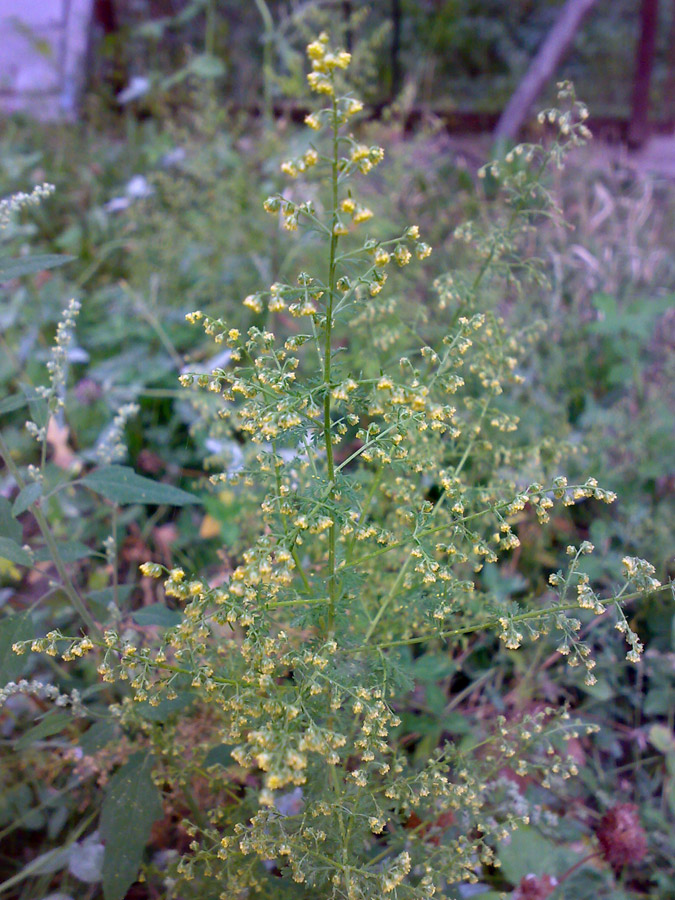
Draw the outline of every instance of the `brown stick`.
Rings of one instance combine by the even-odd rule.
[[[95,21],[102,27],[104,34],[110,34],[117,31],[119,27],[117,12],[114,4],[114,0],[95,0],[94,9],[94,13]]]
[[[668,43],[669,47],[667,68],[666,81],[664,93],[664,119],[672,118],[675,108],[675,0],[672,0],[672,6],[673,10],[669,38]]]
[[[641,32],[637,49],[635,69],[631,119],[628,134],[628,142],[631,147],[639,147],[648,136],[649,97],[651,76],[653,65],[658,14],[658,0],[642,0],[640,16],[641,20]]]
[[[555,22],[501,116],[493,136],[498,140],[511,140],[515,139],[537,97],[551,77],[565,54],[571,45],[584,18],[598,0],[567,0]]]

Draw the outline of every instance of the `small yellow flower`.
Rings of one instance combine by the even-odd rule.
[[[307,126],[313,130],[318,131],[321,127],[321,123],[317,115],[312,112],[305,117],[304,121]]]
[[[368,159],[370,152],[370,148],[362,144],[358,144],[353,147],[350,156],[352,162],[358,162],[363,159]]]
[[[262,302],[259,296],[254,294],[250,294],[243,301],[243,305],[255,312],[259,313],[263,310]]]
[[[307,80],[310,87],[314,92],[331,96],[334,94],[334,89],[332,83],[324,74],[314,71],[307,74]]]
[[[282,172],[287,175],[291,177],[297,177],[298,173],[298,169],[296,165],[293,161],[284,161],[280,167]]]
[[[354,115],[358,113],[363,110],[363,102],[357,99],[350,99],[346,101],[345,108],[345,114],[349,117]]]
[[[340,209],[345,212],[349,213],[353,213],[356,208],[356,202],[351,198],[349,197],[342,200],[340,204]]]
[[[358,224],[368,220],[373,217],[373,212],[369,208],[365,207],[359,207],[353,215],[352,218],[354,223]]]
[[[318,160],[318,153],[312,147],[305,152],[303,159],[306,166],[313,166],[317,164]]]
[[[321,60],[325,55],[325,48],[324,43],[322,43],[320,39],[313,41],[307,45],[306,52],[309,59],[314,60]]]
[[[396,261],[399,266],[405,266],[411,261],[412,255],[408,248],[407,248],[402,245],[398,245],[394,253]]]
[[[380,247],[375,256],[374,260],[375,266],[382,267],[388,264],[391,258],[389,253]]]

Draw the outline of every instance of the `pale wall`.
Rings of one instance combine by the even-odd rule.
[[[0,110],[7,112],[22,110],[41,119],[73,119],[77,111],[77,105],[84,79],[84,72],[92,15],[93,0],[0,0]],[[49,53],[40,52],[48,47]]]

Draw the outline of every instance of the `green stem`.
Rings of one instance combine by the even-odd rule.
[[[491,629],[502,625],[503,615],[475,624],[456,629],[429,634],[412,638],[392,641],[367,646],[367,642],[346,652],[360,652],[364,650],[380,650],[400,646],[407,646],[437,639],[443,639]],[[577,603],[556,605],[542,610],[534,610],[512,617],[509,621],[515,624],[521,622],[553,615],[562,612],[576,610],[582,612],[583,608]],[[646,591],[638,591],[624,595],[621,599],[624,603],[672,588],[673,584],[669,583]],[[616,596],[601,601],[604,605],[608,606],[618,600]]]
[[[325,604],[330,602],[328,597],[318,597],[312,598],[298,597],[298,598],[280,601],[271,602],[266,605],[266,609],[270,610],[279,608],[296,606]]]
[[[401,568],[391,589],[369,626],[364,639],[364,644],[368,643],[384,613],[392,601],[397,595],[404,578],[413,559],[413,551],[411,550]],[[455,470],[455,478],[459,475],[469,457],[490,403],[489,395],[484,403],[478,423]],[[444,492],[437,501],[429,518],[429,522],[433,519],[442,507],[447,494]]]
[[[187,784],[181,784],[181,789],[195,822],[201,831],[204,832],[208,829],[208,823],[204,815],[198,805],[190,788]]]
[[[98,808],[91,815],[81,820],[70,833],[65,844],[41,856],[35,858],[21,869],[17,874],[0,883],[0,894],[4,893],[26,879],[37,876],[43,871],[42,867],[46,862],[59,857],[73,845],[99,815]]]
[[[342,568],[357,568],[364,562],[369,561],[408,544],[415,537],[420,538],[439,533],[448,527],[447,523],[433,528],[426,528],[414,535],[409,535],[380,549],[364,555],[343,566]],[[455,520],[454,524],[461,525],[469,521],[491,513],[506,509],[513,503],[514,498],[501,501],[494,506],[488,507]],[[584,485],[570,485],[570,491],[576,487],[580,487]]]
[[[324,372],[323,385],[324,393],[323,432],[327,463],[327,472],[330,485],[330,498],[334,498],[335,482],[335,470],[331,421],[331,367],[333,312],[333,303],[336,290],[336,260],[338,236],[335,232],[335,227],[338,221],[338,179],[339,175],[338,160],[338,114],[336,101],[333,96],[332,109],[333,153],[332,162],[332,224],[330,241],[327,300],[324,347]],[[336,574],[336,551],[337,527],[334,520],[328,533],[329,547],[328,570],[329,603],[327,633],[332,633],[334,629],[337,593]]]
[[[490,404],[490,396],[488,396],[485,401],[477,424],[474,428],[474,432],[469,442],[468,443],[463,455],[455,469],[455,477],[457,477],[463,468],[475,443],[477,437]]]
[[[164,328],[162,323],[152,307],[147,304],[142,296],[134,291],[125,280],[121,280],[120,285],[122,289],[133,302],[137,312],[139,312],[154,331],[176,367],[180,372],[184,362]],[[153,278],[151,282],[150,289],[154,299],[158,286],[158,280]]]
[[[256,7],[263,21],[263,35],[262,39],[263,55],[263,112],[266,126],[270,128],[273,118],[273,111],[271,91],[272,63],[271,51],[275,30],[274,21],[265,0],[255,0]]]
[[[118,551],[117,544],[117,534],[118,516],[119,508],[117,504],[113,504],[112,515],[112,525],[111,530],[113,557],[112,564],[113,594],[115,609],[120,610],[119,595]]]
[[[100,630],[88,608],[74,586],[58,548],[56,541],[46,518],[36,501],[30,506],[31,511],[42,534],[60,578],[64,589],[72,605],[94,635],[101,635]],[[9,449],[0,434],[0,454],[20,490],[24,488],[26,484],[12,458]]]
[[[395,423],[373,437],[373,439],[369,439],[347,458],[336,467],[336,472],[340,472],[341,470],[352,462],[361,454],[372,446],[378,443],[390,433],[398,428],[398,423]]]
[[[356,540],[357,528],[365,522],[366,515],[370,506],[381,483],[384,472],[384,466],[381,466],[373,479],[368,493],[362,505],[360,515],[353,534],[347,547],[344,559],[348,562],[352,554]]]
[[[302,580],[304,587],[307,592],[311,592],[311,587],[309,581],[305,572],[294,542],[289,540],[290,550],[296,569]],[[275,467],[275,474],[277,493],[277,498],[280,509],[282,504],[281,489],[281,474],[278,467]],[[285,537],[288,539],[289,535],[287,516],[280,512]]]

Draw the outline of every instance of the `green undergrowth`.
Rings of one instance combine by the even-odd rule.
[[[3,731],[0,836],[7,896],[173,897],[459,897],[476,882],[489,896],[618,897],[671,896],[674,804],[672,528],[667,333],[671,276],[666,249],[671,200],[666,190],[646,203],[639,183],[612,184],[559,174],[557,167],[587,139],[586,110],[566,84],[538,143],[521,145],[474,175],[433,132],[406,143],[396,131],[359,123],[360,105],[345,79],[350,54],[329,50],[323,37],[309,44],[310,85],[324,104],[300,131],[287,123],[258,130],[216,108],[208,90],[166,129],[129,119],[127,138],[113,142],[51,133],[54,150],[33,154],[29,130],[9,132],[2,164],[7,194],[48,178],[58,186],[52,197],[9,201],[3,240],[0,556]],[[621,231],[637,208],[652,230]]]

